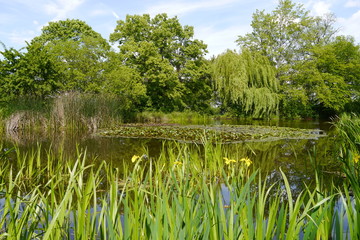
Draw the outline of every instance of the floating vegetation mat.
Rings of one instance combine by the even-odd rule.
[[[227,143],[231,143],[249,141],[272,141],[284,139],[316,139],[326,135],[322,130],[312,129],[301,129],[285,127],[262,126],[244,125],[215,125],[211,126],[191,125],[161,124],[126,124],[110,130],[101,130],[96,134],[101,136],[116,137],[145,138],[150,138],[182,141],[187,142],[198,142],[200,143],[205,140],[209,141]]]

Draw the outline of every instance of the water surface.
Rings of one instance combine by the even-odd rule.
[[[334,145],[334,140],[331,136],[331,129],[329,123],[316,121],[241,121],[231,119],[227,120],[209,120],[198,122],[188,122],[188,124],[215,125],[229,124],[234,125],[261,125],[285,127],[289,127],[324,130],[328,136],[315,139],[301,139],[293,140],[287,139],[283,140],[260,142],[246,142],[222,145],[229,155],[241,157],[249,157],[253,162],[255,168],[259,168],[267,175],[270,182],[278,181],[281,177],[279,170],[280,168],[288,177],[294,191],[300,191],[303,187],[304,182],[308,184],[314,181],[314,163],[322,169],[326,180],[330,181],[332,177],[338,177],[335,173],[338,165],[334,158],[334,152],[336,149]],[[55,132],[50,134],[38,133],[26,133],[20,132],[3,136],[3,145],[8,148],[16,144],[21,151],[30,151],[37,148],[39,143],[44,151],[63,152],[63,154],[69,158],[74,158],[78,151],[85,151],[88,156],[96,161],[107,161],[112,163],[114,167],[122,168],[124,162],[131,164],[131,157],[134,155],[141,155],[146,154],[155,161],[158,157],[162,148],[172,143],[174,141],[142,138],[101,137],[89,132],[68,133],[66,132]],[[192,143],[181,143],[190,145]]]

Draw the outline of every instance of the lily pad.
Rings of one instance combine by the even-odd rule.
[[[252,141],[270,141],[284,139],[316,139],[327,135],[321,130],[307,129],[303,129],[284,127],[260,126],[246,125],[214,125],[210,126],[194,125],[158,124],[125,124],[113,129],[102,130],[97,133],[97,135],[109,137],[151,138],[174,140],[188,142],[195,142],[200,143],[205,140],[213,142],[231,143],[235,142]]]

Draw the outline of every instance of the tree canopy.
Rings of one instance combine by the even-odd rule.
[[[100,34],[95,31],[85,22],[78,19],[69,19],[65,20],[61,20],[54,22],[49,22],[48,26],[43,26],[41,35],[34,38],[31,43],[38,42],[45,45],[59,41],[66,41],[70,40],[76,42],[83,42],[84,38],[89,38],[97,39],[99,44],[101,44],[105,47],[108,47],[108,43]]]
[[[75,92],[110,95],[116,97],[122,109],[136,111],[151,110],[167,112],[187,110],[201,112],[217,112],[258,118],[271,116],[275,114],[284,117],[316,117],[320,115],[327,116],[355,110],[360,111],[360,47],[352,37],[338,36],[334,23],[336,18],[331,14],[315,17],[301,5],[289,0],[279,0],[279,4],[273,11],[257,10],[253,15],[251,33],[238,37],[239,53],[229,50],[211,59],[206,59],[207,45],[202,41],[194,38],[194,30],[192,26],[182,25],[177,17],[170,17],[164,13],[152,17],[148,14],[138,15],[127,15],[125,19],[119,20],[109,40],[118,50],[111,48],[109,42],[89,26],[86,22],[76,19],[69,19],[51,22],[41,30],[41,34],[30,41],[24,48],[19,50],[3,47],[0,53],[0,101],[5,102],[16,100],[18,96],[26,95],[44,98],[52,98],[64,92]]]
[[[360,55],[359,46],[355,44],[353,39],[340,36],[328,45],[314,47],[311,51],[312,55],[312,59],[297,65],[297,71],[292,77],[298,88],[302,88],[305,92],[306,98],[305,104],[313,106],[317,111],[321,111],[329,115],[337,114],[343,112],[347,104],[359,101],[360,61]]]
[[[31,41],[31,45],[40,45],[44,51],[48,52],[53,56],[57,56],[53,59],[60,75],[58,77],[64,91],[68,91],[70,90],[82,92],[97,92],[101,89],[102,79],[101,74],[104,68],[104,62],[110,49],[110,46],[104,38],[102,38],[100,34],[96,32],[88,25],[82,21],[74,19],[68,19],[55,22],[50,22],[49,25],[44,27],[40,36],[36,37]]]
[[[193,27],[181,25],[177,17],[170,18],[165,14],[159,14],[152,18],[147,14],[142,15],[127,15],[126,20],[119,20],[114,31],[110,36],[110,41],[117,43],[120,51],[120,57],[126,65],[138,71],[146,88],[148,99],[147,106],[156,109],[164,111],[169,111],[180,110],[188,108],[193,108],[192,104],[187,97],[190,94],[201,95],[205,101],[209,101],[211,95],[206,72],[206,68],[207,62],[204,57],[206,51],[206,45],[201,41],[193,39],[194,32]],[[200,88],[194,87],[194,85],[202,86]],[[198,93],[204,91],[210,94]]]
[[[351,102],[352,94],[349,88],[349,83],[344,79],[345,75],[333,72],[345,63],[341,63],[341,58],[336,54],[341,54],[336,46],[338,44],[336,38],[337,29],[334,26],[335,18],[331,13],[321,17],[316,17],[310,16],[309,12],[305,10],[303,6],[295,3],[290,0],[280,0],[278,6],[270,13],[258,10],[253,14],[252,27],[252,32],[238,38],[237,42],[242,49],[246,48],[253,52],[256,51],[267,57],[276,69],[276,76],[280,83],[280,111],[283,116],[301,116],[305,117],[325,113],[338,113],[342,111],[347,103]],[[353,53],[357,52],[353,43]]]
[[[229,50],[216,58],[213,64],[213,76],[215,87],[223,103],[231,108],[234,108],[238,114],[243,113],[255,117],[261,117],[268,116],[272,113],[276,113],[278,106],[278,81],[275,77],[275,70],[267,58],[255,52],[251,52],[246,50],[239,54]]]
[[[323,17],[311,17],[308,10],[307,12],[301,4],[297,4],[289,0],[280,0],[278,6],[270,13],[266,13],[265,10],[257,10],[253,15],[253,19],[251,24],[252,32],[238,38],[237,43],[242,48],[247,48],[253,51],[257,51],[268,57],[277,69],[277,75],[288,74],[291,70],[291,66],[294,62],[308,58],[309,50],[315,45],[321,45],[329,43],[336,31],[333,25],[335,20],[334,16],[330,14]]]

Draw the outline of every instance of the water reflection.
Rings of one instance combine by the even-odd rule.
[[[224,144],[222,148],[227,157],[238,159],[245,157],[249,157],[253,162],[255,169],[260,168],[263,176],[269,185],[278,181],[279,185],[273,190],[283,189],[281,174],[279,168],[286,174],[295,198],[304,188],[304,184],[311,185],[314,181],[314,170],[317,166],[322,171],[325,185],[333,180],[337,180],[337,175],[331,174],[338,165],[335,159],[335,155],[334,139],[330,136],[312,140],[307,139],[291,140],[285,140],[261,142],[247,142],[232,144]],[[124,162],[131,164],[131,159],[133,155],[141,155],[147,153],[151,159],[157,159],[163,147],[171,146],[173,141],[150,139],[117,138],[101,137],[88,133],[75,133],[71,134],[64,132],[55,132],[50,134],[36,133],[28,134],[24,132],[3,137],[5,147],[10,147],[15,144],[19,147],[20,151],[27,151],[37,148],[38,144],[41,144],[43,151],[51,150],[56,153],[62,151],[65,156],[72,158],[76,156],[79,149],[86,149],[90,159],[94,158],[100,161],[105,160],[112,163],[116,167],[122,168]],[[296,124],[288,122],[277,123],[271,126],[282,126],[320,129],[327,131],[329,135],[329,125],[325,123],[300,121]],[[230,192],[225,185],[220,183],[225,205],[230,205]],[[189,149],[198,149],[201,158],[202,146],[188,143],[182,143],[188,145]],[[253,121],[252,124],[265,125],[266,123]],[[339,201],[336,204],[336,209],[342,208]],[[101,205],[96,205],[96,212],[101,210]],[[0,197],[0,210],[3,205],[3,201]],[[220,122],[217,124],[228,124],[230,123]],[[105,191],[98,194],[109,194]],[[345,221],[345,230],[348,223]],[[338,210],[337,212],[343,213],[343,211]],[[95,210],[91,209],[90,213]],[[77,215],[72,213],[72,216]]]
[[[324,174],[328,172],[333,172],[333,168],[337,166],[334,155],[334,140],[330,137],[322,137],[316,140],[303,139],[299,140],[287,140],[260,142],[247,142],[232,144],[224,144],[222,147],[229,157],[237,159],[248,157],[252,160],[256,169],[260,168],[263,173],[267,176],[269,182],[275,182],[282,178],[278,168],[281,168],[288,178],[295,192],[303,189],[304,183],[309,184],[313,181],[314,175],[314,162],[324,170]],[[40,144],[45,151],[51,149],[54,153],[61,152],[68,158],[74,158],[79,150],[82,151],[86,149],[87,153],[91,160],[93,157],[99,161],[105,160],[112,163],[114,167],[122,168],[124,162],[130,162],[132,156],[137,155],[148,154],[150,158],[157,159],[163,147],[171,144],[173,141],[151,139],[117,138],[101,137],[88,133],[78,133],[54,132],[47,135],[43,133],[33,133],[17,132],[19,133],[4,136],[5,140],[4,143],[5,147],[11,147],[14,143],[22,151],[28,151],[35,148]],[[320,129],[328,131],[330,127],[328,123],[309,121],[252,121],[251,124],[256,125],[269,125],[284,126]],[[222,120],[217,124],[229,124],[229,122]],[[332,175],[328,175],[325,179],[330,181]],[[190,146],[195,144],[186,143],[182,143]],[[250,124],[245,121],[240,124]]]

